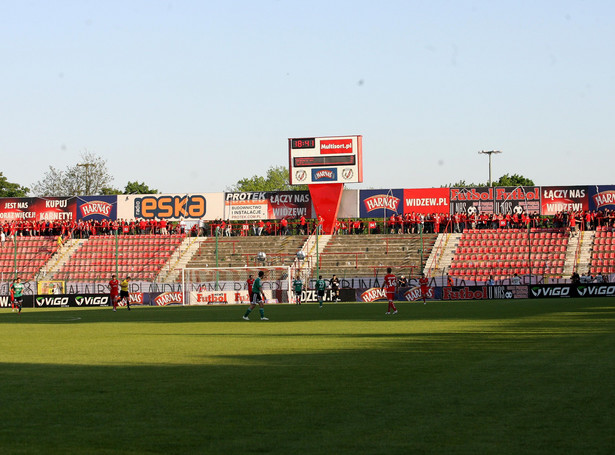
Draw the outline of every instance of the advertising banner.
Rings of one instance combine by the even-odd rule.
[[[496,285],[494,286],[462,286],[444,287],[436,288],[437,290],[435,298],[443,300],[482,300],[505,299],[519,299],[528,298],[528,286]]]
[[[615,185],[597,185],[593,186],[589,186],[588,190],[589,210],[595,211],[600,210],[615,210]]]
[[[403,214],[403,201],[404,189],[383,189],[381,190],[359,190],[359,216],[362,218],[387,218],[393,215]]]
[[[76,198],[46,197],[48,198],[4,198],[0,199],[0,221],[5,221],[9,222],[14,221],[70,221],[76,219]]]
[[[589,206],[589,201],[587,187],[581,186],[549,186],[545,187],[541,187],[541,215],[554,215],[560,212],[581,211],[588,210]]]
[[[114,195],[108,196],[81,196],[77,198],[77,203],[76,212],[78,220],[95,220],[100,221],[104,219],[114,220],[118,219],[117,210],[117,204],[118,196]]]
[[[596,284],[586,284],[576,285],[568,284],[546,285],[541,285],[531,286],[529,292],[529,298],[559,298],[582,297],[611,297],[615,296],[615,284]]]
[[[403,213],[420,213],[424,214],[437,213],[450,213],[450,192],[449,188],[426,188],[422,189],[403,189]]]
[[[124,195],[118,196],[117,205],[117,214],[118,218],[127,220],[138,219],[150,220],[155,219],[163,219],[171,221],[177,221],[181,219],[194,221],[202,219],[209,221],[224,218],[224,193],[204,193],[202,194],[163,194],[141,195]]]
[[[209,305],[232,304],[246,304],[250,302],[250,298],[246,289],[239,291],[194,291],[189,293],[189,301],[191,305]],[[277,303],[277,300],[274,302],[273,297],[274,292],[270,290],[264,290],[266,301],[265,303]]]
[[[450,200],[451,214],[458,213],[468,213],[507,214],[528,212],[529,213],[540,213],[540,191],[539,187],[488,187],[466,188],[450,188]]]
[[[231,220],[259,220],[274,219],[279,220],[284,218],[291,219],[298,219],[302,216],[309,219],[315,217],[312,208],[311,198],[309,192],[305,191],[286,191],[282,192],[235,192],[225,193],[224,200],[225,211],[224,219]]]
[[[450,204],[451,214],[459,213],[460,214],[464,213],[468,214],[479,213],[493,213],[494,207],[494,200],[495,188],[483,187],[476,188],[450,188]]]
[[[496,187],[494,195],[494,209],[493,213],[497,214],[530,213],[540,214],[540,187],[530,186],[525,187]]]
[[[158,306],[181,305],[183,304],[183,293],[176,291],[173,292],[149,293],[149,301],[151,305]]]
[[[11,308],[12,304],[11,305],[10,297],[7,295],[0,295],[0,308]],[[23,300],[22,307],[25,308],[32,308],[33,306],[33,296],[31,295],[23,295]]]

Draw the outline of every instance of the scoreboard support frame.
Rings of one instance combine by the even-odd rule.
[[[362,136],[358,135],[350,136],[289,138],[289,185],[307,184],[317,216],[322,221],[320,234],[330,234],[334,232],[343,191],[344,183],[359,183],[363,182],[362,159]]]

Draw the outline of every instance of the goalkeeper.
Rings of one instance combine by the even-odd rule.
[[[264,273],[262,270],[258,272],[258,277],[254,281],[252,286],[251,303],[249,307],[246,311],[243,317],[244,320],[249,320],[249,316],[252,311],[258,303],[259,307],[260,316],[262,321],[268,321],[269,319],[265,317],[264,308],[264,304],[263,281]]]

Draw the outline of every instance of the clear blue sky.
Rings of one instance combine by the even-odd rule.
[[[364,181],[360,188],[436,187],[458,181],[487,182],[489,160],[476,152],[498,148],[505,153],[493,157],[493,179],[507,173],[525,175],[540,185],[615,184],[611,164],[615,149],[615,57],[615,1],[435,1],[270,1],[0,0],[0,149],[2,156],[1,170],[9,181],[28,186],[41,179],[50,166],[62,169],[79,161],[84,150],[104,157],[119,189],[135,179],[166,193],[222,192],[245,176],[264,175],[270,166],[288,165],[287,137],[363,134]]]

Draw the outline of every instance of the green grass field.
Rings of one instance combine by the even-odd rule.
[[[109,309],[25,309],[21,316],[4,309],[0,314],[1,410],[0,453],[124,454],[156,453],[279,454],[612,454],[615,447],[615,300],[607,298],[581,300],[399,303],[400,315],[385,317],[386,303],[358,304],[329,304],[321,311],[315,304],[299,306],[281,305],[265,307],[270,322],[261,322],[255,310],[249,323],[240,319],[246,306],[216,307],[137,308],[114,313]]]

